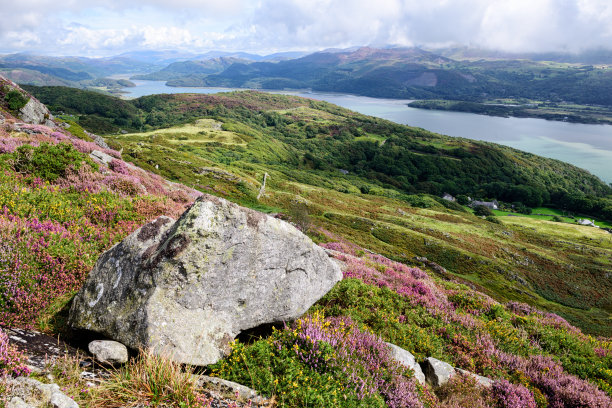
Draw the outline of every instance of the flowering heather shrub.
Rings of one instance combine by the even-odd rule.
[[[95,262],[99,254],[144,223],[163,214],[176,217],[184,211],[184,203],[178,203],[167,198],[141,194],[134,198],[127,196],[137,190],[139,195],[143,190],[134,178],[117,173],[104,175],[86,166],[82,166],[77,170],[69,167],[64,175],[52,183],[28,172],[27,167],[22,175],[9,170],[0,172],[0,325],[33,325],[53,302],[66,302],[75,291],[79,289],[84,278]],[[7,158],[0,155],[0,161]],[[82,156],[70,147],[75,154]],[[57,144],[62,148],[67,145]]]
[[[407,376],[407,370],[393,361],[388,348],[380,338],[361,329],[348,317],[324,318],[322,314],[316,313],[301,319],[279,331],[275,331],[271,337],[248,346],[234,342],[232,353],[229,358],[215,365],[214,374],[251,385],[268,395],[276,395],[281,406],[296,407],[308,406],[313,407],[422,407],[414,380]]]
[[[343,278],[357,278],[368,284],[388,288],[418,304],[434,309],[440,308],[447,309],[450,305],[443,294],[436,287],[426,273],[417,268],[411,268],[401,263],[392,261],[379,255],[368,254],[361,257],[340,255],[338,259],[348,264],[343,273]],[[343,249],[347,249],[347,245],[334,243],[321,244],[323,247],[341,252]]]
[[[29,133],[50,134],[52,131],[52,129],[44,125],[34,124],[29,124],[23,123],[18,125],[19,130]]]
[[[57,140],[59,142],[64,141],[69,139],[70,138],[66,135],[60,132],[55,131],[57,132],[52,132],[50,136]]]
[[[134,196],[145,193],[145,190],[140,181],[141,180],[136,177],[120,174],[113,174],[115,175],[106,176],[103,181],[103,184],[107,186],[109,190],[123,196]]]
[[[72,138],[71,142],[75,149],[82,153],[88,154],[92,152],[94,150],[101,150],[96,144],[92,142],[88,142],[81,139],[76,138]]]
[[[20,139],[10,138],[6,138],[2,137],[1,139],[0,137],[0,154],[11,153],[13,153],[17,147],[22,145],[24,143],[19,140]]]
[[[437,280],[426,275],[418,279],[431,289],[427,294],[414,291],[415,270],[361,250],[357,247],[341,242],[322,245],[343,253],[335,256],[345,261],[344,279],[314,307],[332,316],[348,315],[361,324],[365,325],[389,341],[410,351],[419,359],[432,356],[451,363],[456,366],[494,378],[505,377],[517,382],[514,378],[519,373],[525,373],[525,382],[519,382],[528,389],[539,406],[544,406],[547,397],[550,402],[558,401],[557,406],[586,406],[582,399],[589,397],[588,403],[594,406],[605,406],[611,402],[605,392],[612,395],[612,345],[607,339],[595,339],[582,333],[557,315],[541,312],[525,304],[510,302],[505,308],[488,297],[454,283]],[[555,377],[537,374],[552,371],[528,369],[530,359],[546,358],[542,354],[560,356],[561,364],[549,361],[557,370]],[[595,382],[599,389],[585,379]]]
[[[8,337],[4,331],[0,327],[0,379],[5,376],[21,376],[30,374],[30,370],[24,362],[24,356],[17,349],[10,345]]]
[[[494,381],[491,390],[492,398],[496,401],[496,406],[500,408],[536,408],[537,406],[533,395],[527,388],[522,385],[515,385],[504,379]]]
[[[129,175],[130,173],[129,169],[127,165],[124,161],[117,159],[113,159],[109,164],[109,168],[114,171],[121,174],[125,175]]]
[[[294,325],[285,347],[292,348],[301,360],[312,367],[319,367],[331,366],[341,370],[348,379],[348,385],[360,400],[381,393],[390,407],[415,407],[420,406],[413,380],[409,382],[403,374],[404,370],[394,362],[390,354],[390,350],[380,338],[368,332],[361,331],[349,317],[339,317],[324,319],[322,315],[317,313],[298,320]],[[321,353],[320,348],[331,346],[334,352],[331,356]]]

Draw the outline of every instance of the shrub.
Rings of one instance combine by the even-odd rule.
[[[6,93],[5,99],[8,103],[9,109],[16,111],[24,107],[28,103],[29,99],[16,89],[13,89]]]
[[[496,402],[496,406],[500,408],[536,408],[536,402],[532,393],[525,387],[521,385],[515,385],[504,379],[494,381],[491,390],[492,396]]]
[[[461,195],[457,195],[456,199],[458,204],[463,205],[468,205],[470,201],[468,197],[468,196],[459,194]]]
[[[114,171],[121,174],[125,175],[129,175],[130,174],[128,165],[123,161],[118,159],[112,159],[110,163],[109,164],[109,168]]]
[[[485,217],[486,221],[488,221],[492,223],[501,224],[503,223],[496,217],[492,215],[488,216]]]
[[[77,170],[82,166],[83,162],[87,162],[93,166],[93,162],[74,149],[73,145],[66,143],[60,143],[56,145],[44,143],[37,147],[29,145],[24,145],[17,148],[13,154],[13,167],[16,172],[31,174],[46,180],[53,181],[66,175],[68,169],[71,168]]]
[[[249,385],[267,395],[276,395],[280,406],[293,407],[392,407],[422,407],[414,380],[409,378],[406,369],[394,362],[386,345],[379,337],[359,329],[354,321],[347,317],[324,318],[321,313],[316,312],[299,320],[282,330],[275,330],[270,338],[260,340],[249,346],[238,343],[233,343],[233,352],[228,358],[214,366],[214,374]]]
[[[479,205],[474,207],[474,214],[478,216],[483,216],[485,217],[494,215],[492,211],[487,207],[482,205]]]
[[[308,207],[305,202],[297,201],[292,201],[289,208],[289,217],[291,221],[301,232],[306,233],[308,232],[311,226],[311,219],[309,215]]]

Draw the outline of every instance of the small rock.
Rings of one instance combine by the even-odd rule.
[[[456,372],[454,368],[449,364],[445,362],[439,360],[432,357],[429,357],[421,364],[427,383],[435,387],[439,387],[447,383],[450,379]]]
[[[84,360],[79,362],[79,366],[80,368],[84,368],[88,367],[92,365],[92,363],[93,362]]]
[[[209,389],[214,389],[222,393],[228,394],[232,396],[236,396],[241,399],[247,401],[251,401],[256,404],[264,403],[264,398],[260,397],[255,390],[240,384],[230,381],[215,377],[206,376],[205,374],[198,377],[198,386]]]
[[[50,403],[53,408],[79,408],[78,404],[73,400],[64,394],[60,392],[56,392],[51,396]]]
[[[122,364],[128,362],[128,351],[125,345],[115,341],[105,340],[96,340],[89,343],[88,348],[91,354],[100,362],[106,364]]]
[[[408,351],[395,345],[390,343],[385,343],[390,347],[392,356],[395,360],[404,366],[413,370],[415,378],[422,384],[425,384],[425,376],[420,366],[416,361],[415,357]]]
[[[36,408],[40,407],[67,408],[78,408],[78,404],[62,392],[57,384],[44,384],[32,378],[24,377],[8,380],[9,390],[8,398],[11,398],[7,408]]]
[[[463,375],[469,376],[474,378],[475,380],[476,378],[477,383],[486,388],[490,388],[492,386],[493,380],[490,379],[486,377],[473,373],[469,371],[457,368],[456,370]]]
[[[108,154],[98,150],[94,150],[89,154],[90,158],[91,158],[103,164],[107,165],[115,158]]]
[[[13,397],[8,403],[5,408],[33,408],[32,406],[28,404],[20,398],[18,397]]]

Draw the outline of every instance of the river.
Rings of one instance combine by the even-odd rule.
[[[407,107],[408,100],[384,99],[342,94],[311,92],[270,91],[327,101],[364,114],[380,117],[399,123],[422,128],[441,134],[498,143],[542,156],[564,161],[586,169],[608,183],[612,183],[612,125],[579,124],[528,118],[506,118],[458,112],[426,110]],[[236,89],[217,88],[167,87],[164,81],[149,81],[133,80],[137,87],[125,88],[124,98],[133,98],[152,94],[171,93],[215,93],[231,91]]]

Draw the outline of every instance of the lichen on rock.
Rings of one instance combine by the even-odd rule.
[[[298,318],[341,279],[341,270],[321,248],[290,224],[250,209],[244,208],[220,198],[206,195],[201,197],[176,222],[164,216],[139,229],[101,256],[82,289],[75,298],[70,314],[70,322],[74,327],[99,332],[132,348],[146,347],[168,355],[178,362],[199,365],[213,364],[229,352],[229,344],[240,332],[265,324],[281,322]]]

